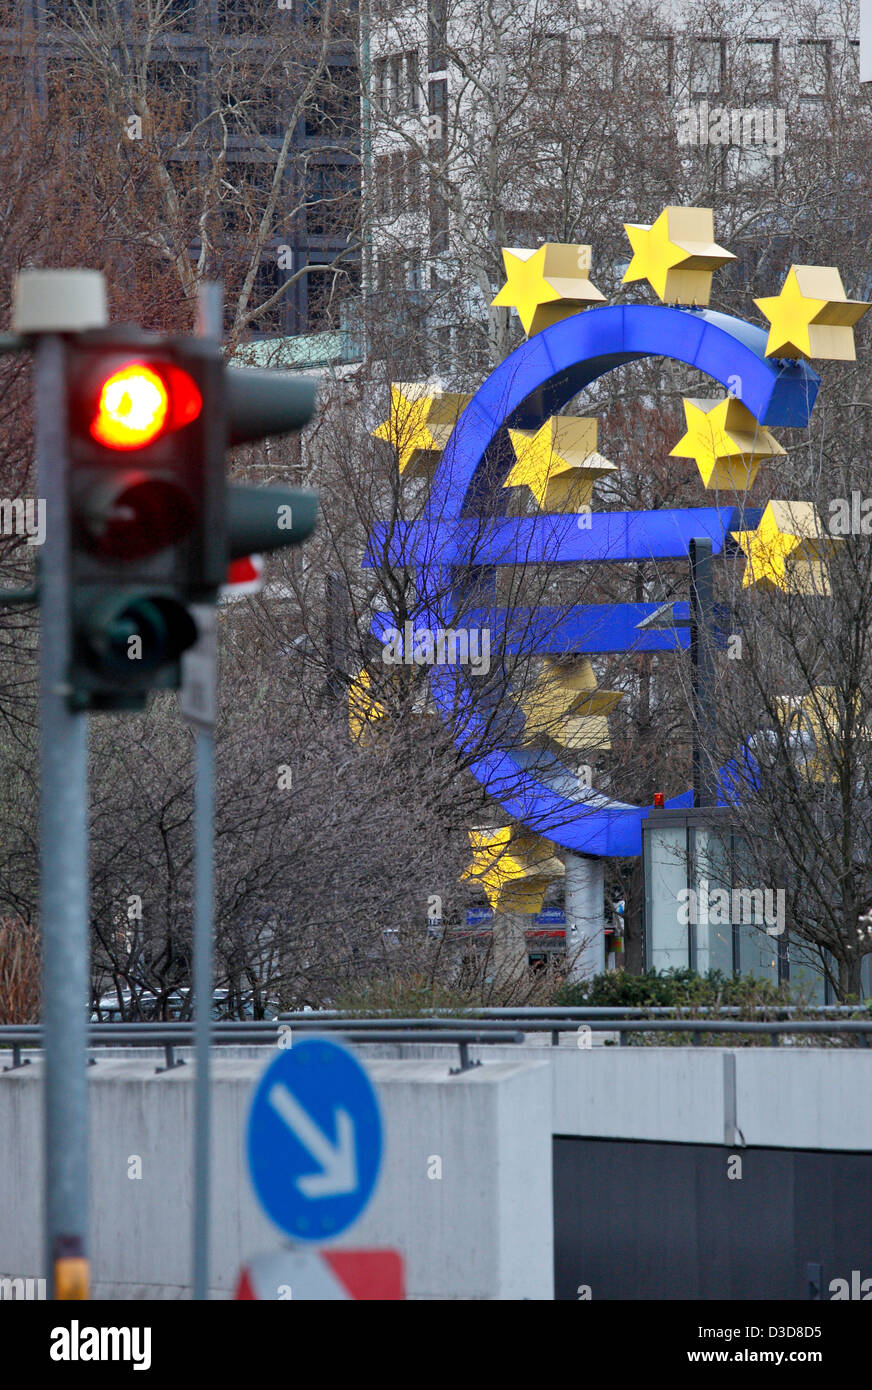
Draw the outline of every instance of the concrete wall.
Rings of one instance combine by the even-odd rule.
[[[451,1077],[448,1060],[370,1062],[367,1067],[380,1092],[386,1120],[386,1154],[379,1187],[364,1217],[337,1242],[338,1247],[394,1246],[406,1255],[408,1296],[433,1299],[551,1299],[553,1295],[550,1092],[546,1063],[518,1055]],[[153,1059],[100,1060],[89,1072],[91,1105],[92,1259],[95,1298],[186,1297],[190,1275],[191,1153],[193,1126],[193,1065],[157,1075]],[[213,1061],[213,1210],[212,1281],[216,1298],[230,1296],[245,1258],[281,1247],[283,1237],[259,1211],[248,1180],[243,1148],[250,1096],[267,1059],[262,1050],[259,1058]],[[0,1275],[43,1277],[41,1242],[41,1066],[36,1064],[0,1076]],[[137,1155],[141,1161],[142,1178],[130,1178]],[[441,1179],[427,1176],[438,1167],[432,1160],[441,1159]]]
[[[811,1048],[578,1047],[570,1035],[559,1048],[537,1045],[475,1049],[485,1065],[455,1077],[457,1049],[443,1045],[401,1045],[392,1060],[374,1046],[359,1049],[380,1092],[386,1120],[386,1155],[380,1184],[368,1211],[338,1242],[345,1247],[391,1246],[405,1253],[409,1297],[433,1299],[550,1299],[553,1295],[552,1135],[814,1150],[872,1151],[872,1110],[863,1102],[872,1082],[872,1050]],[[190,1269],[193,1065],[156,1075],[156,1056],[102,1056],[89,1073],[92,1122],[92,1247],[96,1297],[187,1297]],[[283,1236],[262,1215],[251,1192],[242,1150],[252,1089],[268,1059],[263,1048],[253,1056],[219,1056],[213,1061],[214,1169],[212,1277],[215,1297],[229,1297],[244,1259],[280,1248]],[[38,1064],[0,1075],[0,1275],[41,1278],[41,1084]],[[141,1159],[142,1178],[127,1177],[135,1155]]]
[[[872,1110],[862,1102],[872,1082],[872,1050],[783,1047],[776,1048],[614,1048],[553,1050],[554,1133],[564,1135],[706,1143],[844,1150],[872,1150]]]

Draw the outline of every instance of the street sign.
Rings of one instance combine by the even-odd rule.
[[[180,706],[183,716],[191,723],[201,728],[210,729],[214,727],[216,712],[217,623],[214,604],[192,604],[190,610],[197,624],[198,637],[195,643],[181,658]]]
[[[236,1300],[282,1301],[389,1301],[405,1299],[403,1259],[399,1252],[390,1249],[317,1251],[292,1249],[258,1256],[248,1261],[241,1272],[235,1295]]]
[[[260,1079],[250,1109],[247,1143],[248,1161],[255,1193],[269,1218],[290,1236],[301,1241],[321,1241],[337,1236],[357,1219],[370,1200],[380,1168],[382,1148],[382,1124],[378,1099],[365,1070],[347,1049],[324,1038],[306,1038],[279,1054]]]
[[[493,910],[490,908],[472,908],[466,910],[466,926],[471,927],[478,926],[486,922],[490,922],[493,917]]]

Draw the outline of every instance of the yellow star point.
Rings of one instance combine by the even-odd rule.
[[[852,717],[848,715],[843,725],[836,688],[831,686],[813,687],[806,695],[779,697],[776,701],[778,718],[795,742],[794,751],[808,777],[815,782],[831,781],[837,777],[846,737],[849,732],[867,744],[872,736],[872,729],[858,726],[860,718],[860,701],[858,697]]]
[[[735,259],[734,255],[714,242],[713,210],[705,208],[670,206],[665,208],[653,224],[624,224],[633,252],[632,260],[623,278],[624,283],[647,279],[663,302],[704,306],[709,304],[713,272],[721,266]]]
[[[389,418],[372,431],[373,437],[385,440],[396,450],[400,472],[409,477],[429,476],[436,456],[443,450],[461,414],[472,397],[467,394],[435,391],[425,383],[391,383],[391,404]]]
[[[539,507],[550,512],[574,512],[589,505],[595,480],[616,471],[616,466],[597,452],[597,421],[591,417],[551,416],[538,431],[514,430],[508,431],[517,458],[503,484],[504,488],[528,487]]]
[[[507,281],[491,303],[495,306],[515,308],[528,337],[581,310],[591,302],[605,302],[605,296],[590,282],[591,248],[583,245],[547,243],[534,250],[523,248],[503,248],[503,256]]]
[[[779,590],[786,593],[825,596],[831,592],[826,557],[833,553],[838,541],[825,530],[814,503],[802,501],[769,501],[756,530],[731,533],[747,557],[743,580],[743,588],[752,586],[771,591]]]
[[[571,750],[609,750],[611,746],[607,715],[623,698],[623,693],[599,688],[591,662],[586,658],[566,663],[545,659],[540,677],[520,702],[525,714],[525,742],[543,738]]]
[[[492,829],[472,829],[468,831],[473,860],[461,875],[461,879],[476,880],[481,884],[494,911],[533,915],[541,910],[548,882],[564,874],[564,865],[554,855],[554,844],[535,835],[517,831],[511,825]]]
[[[349,727],[352,738],[355,742],[365,741],[374,724],[387,717],[387,710],[384,704],[375,698],[371,688],[372,682],[368,672],[364,667],[349,686],[348,699]]]
[[[729,397],[722,400],[683,399],[687,431],[671,452],[670,457],[694,458],[706,489],[726,489],[738,492],[746,491],[754,484],[761,459],[784,454],[784,450],[768,429],[760,425],[748,409],[737,399]]]
[[[792,265],[779,295],[753,301],[770,323],[765,356],[775,357],[855,361],[854,327],[871,306],[868,302],[847,300],[838,268],[832,267]]]

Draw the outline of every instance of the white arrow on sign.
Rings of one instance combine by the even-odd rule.
[[[338,1143],[334,1145],[284,1083],[276,1083],[270,1090],[268,1096],[269,1103],[303,1146],[321,1166],[322,1172],[303,1175],[296,1179],[296,1185],[307,1198],[319,1198],[342,1195],[354,1191],[358,1186],[354,1124],[347,1111],[340,1109],[333,1111]]]

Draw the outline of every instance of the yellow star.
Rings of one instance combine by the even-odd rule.
[[[510,430],[509,434],[516,456],[516,461],[503,484],[505,488],[528,487],[540,507],[550,512],[573,512],[589,505],[594,483],[600,477],[616,470],[616,466],[596,452],[597,440],[597,421],[591,417],[551,416],[538,431]]]
[[[624,224],[633,252],[632,260],[623,278],[624,283],[647,279],[663,302],[704,306],[709,304],[713,271],[736,257],[714,242],[713,213],[711,209],[668,205],[653,224]]]
[[[770,322],[766,351],[766,357],[811,358],[846,361],[856,361],[853,327],[871,306],[868,302],[847,300],[838,268],[832,267],[792,265],[779,295],[755,300],[756,305]]]
[[[354,741],[364,741],[374,724],[387,717],[388,712],[385,705],[374,697],[371,687],[372,683],[368,672],[364,667],[349,687],[348,696],[349,724],[351,736]]]
[[[769,501],[756,530],[731,533],[747,557],[742,587],[756,586],[769,591],[778,590],[788,593],[827,596],[830,592],[829,575],[825,557],[833,552],[838,542],[825,531],[814,503],[800,501]]]
[[[583,658],[569,663],[545,660],[541,674],[531,689],[520,701],[526,720],[525,742],[544,737],[562,747],[573,750],[592,749],[607,750],[611,748],[607,714],[624,698],[623,693],[597,688],[597,679],[589,659]]]
[[[507,282],[492,301],[493,306],[515,307],[528,337],[577,312],[591,302],[605,302],[605,296],[590,282],[591,246],[571,244],[546,243],[536,250],[517,248],[504,248],[502,253],[507,277]]]
[[[494,829],[473,829],[468,831],[474,861],[461,873],[461,879],[475,879],[481,884],[493,909],[497,912],[532,914],[540,912],[549,881],[564,874],[564,865],[554,855],[554,845],[538,836],[516,831],[511,825]]]
[[[722,400],[684,399],[687,432],[673,449],[670,456],[695,459],[706,489],[731,489],[738,492],[749,489],[755,480],[761,459],[786,453],[767,428],[760,425],[748,409],[737,399],[728,397]]]
[[[855,728],[860,715],[860,702],[858,697],[854,718],[843,725],[835,686],[814,687],[807,695],[779,697],[776,701],[779,719],[790,734],[797,737],[799,754],[805,773],[816,782],[831,781],[837,776],[849,724],[854,726],[852,733],[866,744],[872,736],[872,728]]]
[[[428,476],[433,464],[433,457],[443,450],[461,414],[471,398],[469,394],[436,392],[425,383],[391,383],[391,406],[389,418],[372,431],[373,436],[387,441],[396,449],[400,472],[410,477]]]

